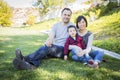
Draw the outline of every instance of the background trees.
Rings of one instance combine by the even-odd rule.
[[[38,2],[36,4],[37,7],[39,7],[39,11],[41,15],[46,14],[50,9],[54,9],[56,6],[63,7],[70,3],[76,1],[74,0],[38,0]]]
[[[8,6],[9,5],[1,0],[0,1],[0,26],[10,26],[12,22],[11,21],[12,13],[12,9]]]

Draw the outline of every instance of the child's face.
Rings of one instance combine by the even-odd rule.
[[[71,37],[75,37],[76,35],[76,29],[74,28],[69,28],[68,32]]]

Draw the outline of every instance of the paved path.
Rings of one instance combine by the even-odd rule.
[[[120,59],[120,54],[113,52],[100,48],[93,46],[92,48],[96,50],[104,51],[105,52],[103,53],[107,55],[115,58]]]

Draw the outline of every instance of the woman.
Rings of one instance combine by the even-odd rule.
[[[78,16],[77,20],[76,21],[76,26],[78,30],[78,35],[79,33],[80,37],[81,35],[85,43],[85,49],[82,51],[86,54],[89,54],[93,59],[94,63],[92,64],[88,64],[89,67],[95,68],[99,68],[99,64],[102,60],[103,56],[103,51],[93,50],[92,49],[93,35],[93,33],[92,33],[86,29],[87,27],[87,21],[85,17],[83,16]],[[79,59],[77,55],[73,55],[72,58],[73,60],[78,61],[79,61]]]

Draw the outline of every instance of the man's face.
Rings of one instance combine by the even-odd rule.
[[[76,35],[76,29],[74,28],[70,28],[69,27],[68,32],[71,37],[75,37]]]
[[[61,16],[62,17],[62,21],[65,23],[68,23],[70,20],[71,16],[71,12],[68,10],[64,10]]]

